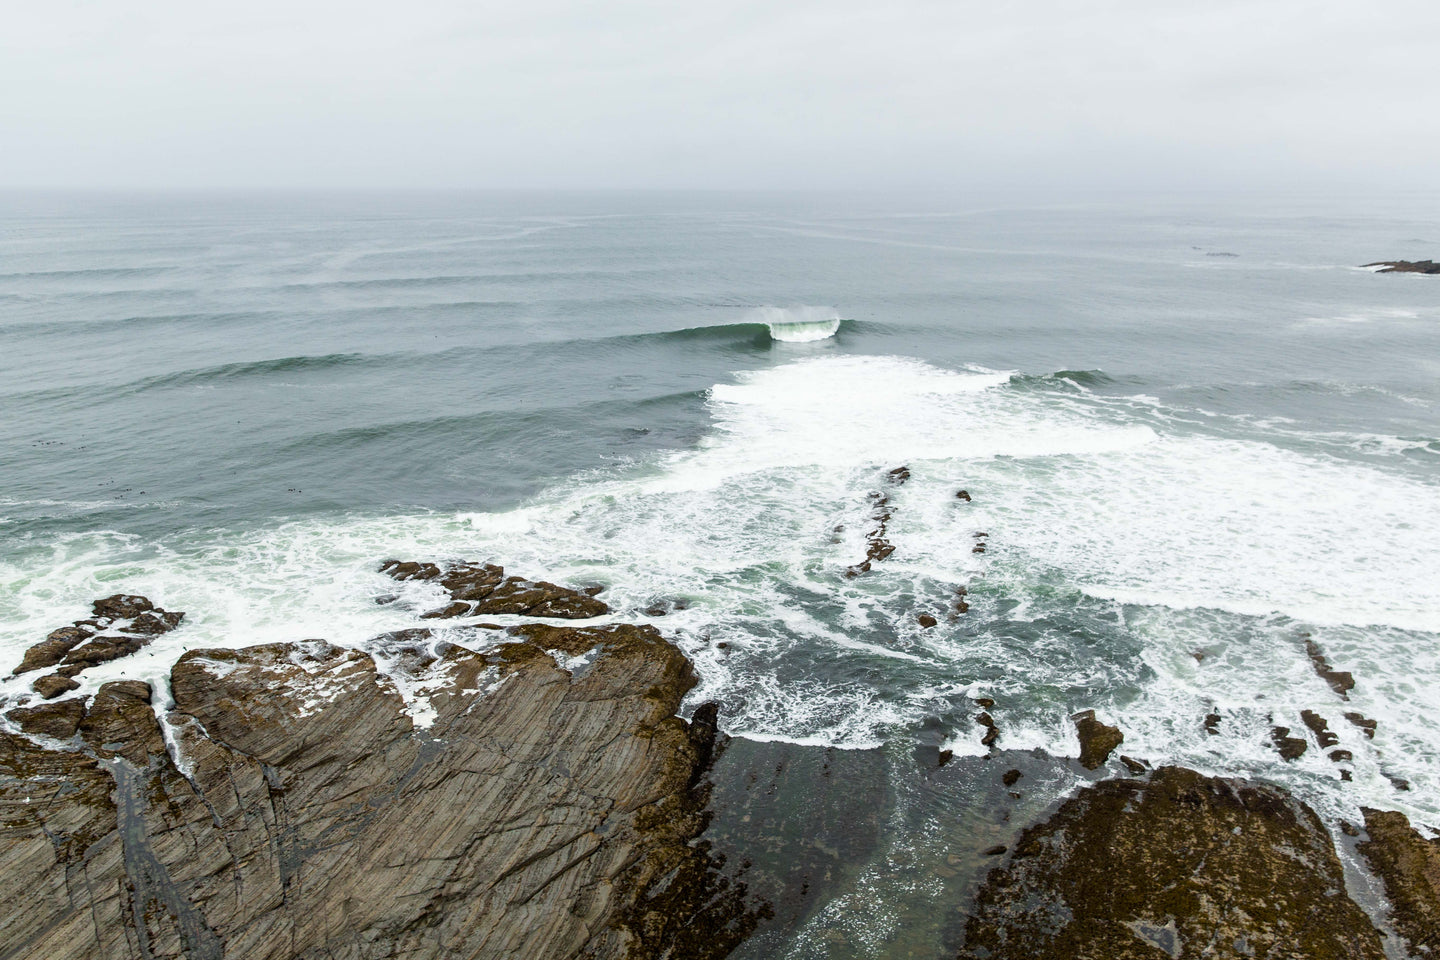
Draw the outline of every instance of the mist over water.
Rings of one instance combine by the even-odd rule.
[[[429,585],[405,585],[403,603],[375,605],[395,584],[374,571],[382,557],[492,560],[531,577],[603,585],[617,619],[654,621],[694,659],[702,681],[689,702],[723,701],[722,726],[735,736],[859,749],[934,740],[959,754],[981,754],[973,697],[993,697],[1002,748],[1077,754],[1068,716],[1089,708],[1122,727],[1129,755],[1284,783],[1335,824],[1370,804],[1440,826],[1440,693],[1424,679],[1440,668],[1440,291],[1433,278],[1375,275],[1354,264],[1434,253],[1440,207],[1379,207],[1366,216],[1325,205],[1105,204],[993,210],[958,203],[918,212],[893,201],[475,196],[439,201],[122,200],[0,210],[0,651],[7,662],[108,592],[139,592],[188,619],[136,656],[84,674],[89,689],[123,674],[161,681],[181,649],[319,637],[354,646],[383,631],[416,625]],[[1354,761],[1338,766],[1317,749],[1287,764],[1268,741],[1272,724],[1297,726],[1300,709],[1322,712]],[[891,556],[856,578],[879,491],[889,495]],[[1345,703],[1312,670],[1306,636],[1357,683]],[[1373,741],[1341,718],[1348,710],[1380,721]],[[949,616],[962,585],[971,609]]]

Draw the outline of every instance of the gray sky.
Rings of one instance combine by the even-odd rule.
[[[1135,0],[896,2],[662,3],[645,0],[478,0],[247,0],[223,5],[194,0],[16,0],[6,6],[0,39],[0,186],[167,187],[938,187],[983,184],[1173,187],[1391,183],[1406,188],[1434,186],[1440,167],[1440,3],[1210,0],[1180,4]]]

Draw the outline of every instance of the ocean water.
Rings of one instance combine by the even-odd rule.
[[[395,585],[375,571],[383,557],[491,560],[530,577],[602,585],[618,619],[655,622],[693,657],[703,682],[689,701],[722,700],[722,728],[742,739],[900,752],[921,741],[967,757],[982,754],[974,697],[993,697],[1002,750],[1078,755],[1069,716],[1085,708],[1122,727],[1128,756],[1284,783],[1336,825],[1376,805],[1440,827],[1440,277],[1374,274],[1359,263],[1433,257],[1440,245],[1440,198],[1109,198],[1048,202],[1009,197],[469,194],[438,196],[11,196],[0,198],[0,659],[6,662],[110,592],[140,592],[187,620],[137,656],[86,674],[88,689],[122,674],[160,681],[181,649],[320,637],[349,645],[416,622],[430,587],[408,585],[405,604],[376,605]],[[1282,762],[1269,739],[1272,724],[1302,735],[1301,709],[1321,712],[1354,760],[1337,765],[1314,744],[1298,762]],[[856,578],[844,572],[865,557],[875,491],[889,494],[891,556]],[[1357,683],[1345,702],[1311,668],[1306,636]],[[1349,710],[1379,721],[1373,741],[1342,717]],[[952,616],[956,587],[965,587],[969,612]]]

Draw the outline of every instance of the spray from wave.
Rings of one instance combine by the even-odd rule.
[[[753,311],[748,320],[764,324],[768,327],[772,340],[793,343],[820,341],[834,336],[840,328],[841,320],[835,308],[822,306],[800,306],[788,308],[765,306]]]

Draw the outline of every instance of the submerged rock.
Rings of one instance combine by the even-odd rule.
[[[1401,813],[1362,808],[1369,839],[1360,843],[1358,848],[1384,883],[1386,894],[1392,905],[1392,919],[1396,928],[1410,943],[1413,953],[1432,957],[1440,948],[1440,839],[1425,839]]]
[[[688,724],[673,714],[696,679],[686,658],[650,627],[576,628],[534,625],[512,630],[513,641],[484,654],[445,644],[404,663],[416,672],[404,682],[428,698],[427,727],[368,654],[315,641],[185,653],[171,672],[175,764],[152,708],[150,687],[130,680],[106,684],[76,723],[84,751],[56,751],[0,731],[0,922],[8,955],[20,957],[356,958],[724,956],[756,923],[740,888],[720,878],[704,844],[691,845],[704,826],[702,777],[716,732],[712,709]],[[58,704],[16,722],[67,724],[77,708]],[[392,647],[424,638],[393,637]]]
[[[1380,938],[1360,908],[1346,895],[1342,868],[1329,836],[1316,814],[1279,787],[1208,777],[1186,769],[1169,767],[1158,770],[1149,781],[1126,779],[1100,782],[1066,801],[1051,819],[1023,832],[1007,865],[992,871],[977,896],[960,957],[993,960],[1133,960],[1191,956],[1382,960]]]

